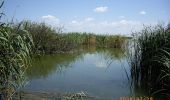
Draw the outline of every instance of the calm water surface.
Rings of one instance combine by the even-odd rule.
[[[90,48],[86,48],[86,50],[82,49],[75,53],[61,54],[53,55],[49,55],[43,56],[34,60],[33,64],[34,65],[27,70],[27,75],[29,79],[29,83],[25,86],[24,90],[29,91],[41,91],[50,92],[73,93],[82,91],[86,92],[90,95],[102,98],[117,99],[119,99],[121,95],[122,96],[129,96],[130,94],[130,90],[126,74],[124,68],[128,71],[129,69],[126,58],[124,55],[124,51],[123,51],[119,49],[102,49]]]

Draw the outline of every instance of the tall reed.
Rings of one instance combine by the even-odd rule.
[[[26,30],[32,35],[34,44],[35,45],[34,49],[34,53],[37,54],[51,54],[65,52],[70,51],[80,46],[84,45],[100,47],[117,48],[122,48],[125,43],[125,42],[128,38],[124,36],[114,35],[98,35],[93,33],[89,33],[83,32],[84,33],[78,32],[73,32],[65,33],[60,30],[62,30],[62,26],[61,28],[59,27],[56,29],[50,26],[45,23],[40,23],[28,21],[24,21],[22,22],[16,23],[13,25],[13,29],[17,29],[18,25],[19,26]]]
[[[170,96],[170,25],[163,27],[163,25],[158,25],[154,27],[145,27],[142,31],[135,33],[134,34],[132,44],[131,46],[133,46],[129,49],[130,53],[130,61],[131,73],[132,85],[134,86],[135,90],[140,90],[144,91],[148,95],[163,97],[165,97],[169,98]]]
[[[24,73],[26,69],[30,64],[30,55],[32,48],[31,48],[33,44],[32,39],[30,35],[26,30],[20,29],[20,27],[18,27],[15,31],[12,27],[11,24],[8,24],[0,21],[0,99],[3,100],[7,100],[12,99],[13,94],[15,93],[18,88],[19,88],[24,84],[25,80]],[[2,4],[0,7],[1,8],[3,4],[3,1]]]

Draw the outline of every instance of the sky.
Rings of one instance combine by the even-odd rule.
[[[155,25],[158,23],[163,23],[167,24],[170,20],[170,0],[5,0],[4,8],[3,9],[5,14],[7,18],[6,20],[9,20],[13,18],[16,20],[20,21],[25,20],[29,20],[37,22],[45,22],[50,25],[54,27],[59,27],[63,26],[64,27],[63,31],[68,32],[92,32],[98,34],[118,34],[127,35],[137,31],[141,30],[144,25]]]

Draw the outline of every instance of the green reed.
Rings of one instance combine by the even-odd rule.
[[[146,27],[141,31],[133,34],[133,40],[129,50],[130,52],[130,59],[131,73],[132,85],[134,86],[135,90],[141,90],[148,94],[149,95],[161,97],[170,97],[170,25],[169,25],[165,27],[162,25],[158,25],[154,27]]]
[[[18,27],[19,25],[24,29],[28,31],[32,36],[35,47],[34,48],[34,52],[37,54],[47,54],[62,53],[73,50],[74,49],[80,46],[85,45],[100,47],[117,48],[122,48],[128,38],[124,36],[116,35],[98,35],[93,33],[79,32],[74,32],[64,33],[62,27],[53,28],[45,23],[40,23],[28,21],[22,21],[22,25],[19,21],[19,23],[15,23],[13,26],[14,29]]]
[[[15,93],[23,84],[24,86],[25,79],[24,74],[26,69],[30,64],[30,55],[32,48],[33,43],[32,39],[30,35],[26,30],[22,29],[19,26],[15,31],[12,27],[11,24],[3,23],[5,22],[0,22],[0,99],[5,100],[3,99],[7,100],[12,99],[12,97]],[[4,2],[2,2],[2,4],[0,7],[1,8]],[[2,14],[1,17],[3,17]]]

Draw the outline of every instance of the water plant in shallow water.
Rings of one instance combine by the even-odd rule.
[[[147,96],[148,95],[151,95],[158,98],[161,97],[170,98],[170,25],[163,27],[163,25],[158,25],[154,27],[145,27],[142,31],[135,34],[134,35],[131,49],[129,49],[130,53],[129,61],[130,59],[131,74],[132,84],[134,87],[135,91],[141,90],[145,92]]]
[[[4,100],[11,99],[12,99],[12,97],[19,88],[23,85],[25,81],[25,77],[24,74],[27,67],[30,66],[30,54],[32,50],[33,43],[32,38],[29,33],[25,30],[24,30],[19,27],[15,30],[11,27],[11,24],[0,22],[0,98],[1,100],[6,99]]]

